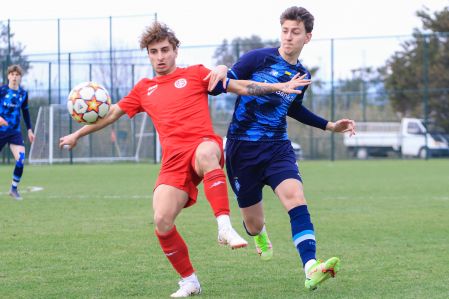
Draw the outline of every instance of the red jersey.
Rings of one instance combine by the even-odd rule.
[[[157,131],[158,131],[163,152],[173,152],[182,145],[198,141],[198,139],[209,136],[215,136],[209,112],[208,103],[208,81],[203,80],[210,71],[202,65],[195,65],[185,68],[177,68],[173,73],[149,79],[144,79],[138,82],[136,86],[131,90],[129,94],[118,102],[119,107],[131,118],[136,114],[140,112],[145,112],[150,116]]]

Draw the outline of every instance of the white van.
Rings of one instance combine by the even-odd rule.
[[[404,118],[399,122],[366,122],[356,123],[356,135],[350,137],[346,133],[344,137],[344,144],[351,153],[356,157],[363,160],[369,156],[385,156],[390,152],[395,152],[405,157],[409,156],[413,157],[426,158],[426,156],[449,156],[449,142],[443,135],[429,133],[421,120],[414,118]]]

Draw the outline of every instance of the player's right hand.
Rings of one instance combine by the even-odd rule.
[[[8,122],[4,119],[1,117],[0,118],[0,126],[8,126]]]
[[[300,75],[300,73],[297,73],[290,81],[281,83],[274,83],[281,87],[278,89],[288,94],[300,94],[303,92],[300,90],[295,89],[302,86],[305,86],[311,84],[311,80],[309,79],[305,79],[305,78],[307,74]]]
[[[66,149],[70,150],[74,148],[75,147],[77,143],[77,138],[73,135],[75,134],[69,134],[71,135],[64,136],[60,138],[59,143],[59,147],[62,149]]]
[[[228,68],[224,65],[219,65],[209,73],[203,80],[205,81],[209,80],[208,89],[209,92],[213,91],[217,84],[221,81],[223,86],[223,89],[226,89],[226,84],[227,74]]]

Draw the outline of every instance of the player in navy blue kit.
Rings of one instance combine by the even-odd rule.
[[[23,199],[18,191],[18,185],[21,179],[23,173],[25,156],[25,148],[21,132],[20,119],[20,113],[21,111],[27,128],[29,141],[32,143],[35,137],[32,129],[28,105],[28,93],[20,85],[23,72],[22,68],[18,65],[10,65],[7,70],[8,84],[0,87],[0,151],[8,143],[16,161],[15,167],[13,172],[12,183],[9,195],[18,200]]]
[[[287,135],[287,115],[305,124],[333,132],[355,134],[355,124],[353,120],[345,119],[331,122],[309,111],[302,103],[307,86],[299,87],[303,90],[300,95],[278,92],[260,96],[239,96],[236,101],[234,114],[227,133],[226,156],[226,165],[229,179],[242,213],[245,228],[248,234],[254,237],[257,250],[263,260],[270,260],[273,255],[273,249],[266,230],[262,200],[262,188],[266,185],[270,186],[278,197],[289,215],[293,242],[301,258],[306,275],[305,288],[316,289],[317,285],[334,275],[340,269],[340,261],[336,256],[323,262],[316,259],[316,247],[314,230],[303,191],[302,179],[298,167],[293,149]],[[307,79],[312,78],[309,72],[298,59],[304,45],[311,40],[314,18],[306,9],[299,7],[291,7],[283,12],[280,19],[282,31],[280,48],[267,48],[254,50],[244,54],[227,73],[227,78],[271,83],[288,81],[298,72]]]

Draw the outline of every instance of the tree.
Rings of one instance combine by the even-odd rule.
[[[216,65],[223,64],[230,67],[236,62],[241,55],[253,49],[268,47],[274,47],[279,46],[279,42],[276,40],[272,40],[262,41],[261,36],[253,35],[248,38],[243,38],[239,37],[235,38],[229,43],[227,39],[224,39],[222,43],[215,51],[213,57],[216,61]]]
[[[26,73],[30,66],[27,57],[23,53],[25,47],[18,43],[13,43],[13,38],[14,34],[9,32],[8,25],[0,22],[0,68],[2,69],[2,73],[4,81],[6,81],[6,69],[9,65],[14,64],[19,64],[23,69],[25,73]],[[9,33],[9,41],[8,38],[8,31]]]
[[[428,103],[428,117],[440,127],[449,131],[449,74],[447,70],[449,66],[449,7],[445,7],[442,11],[430,13],[428,9],[424,8],[416,13],[423,23],[423,29],[415,29],[411,40],[405,42],[401,45],[402,49],[394,54],[387,62],[385,66],[381,71],[385,77],[385,85],[390,95],[390,100],[393,108],[403,116],[423,117],[425,113],[423,108],[426,98]]]

